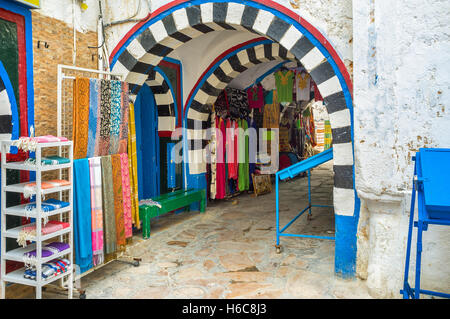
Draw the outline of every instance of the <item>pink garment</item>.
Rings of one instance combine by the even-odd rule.
[[[59,142],[68,141],[68,139],[64,137],[56,137],[51,135],[47,135],[45,136],[41,136],[35,137],[35,138],[38,143],[42,143]]]
[[[218,117],[216,120],[216,140],[217,144],[216,157],[217,166],[216,164],[216,199],[221,199],[225,198],[226,194],[226,184],[225,150],[225,139],[226,135],[225,128],[225,123],[223,119]]]
[[[89,158],[90,180],[91,208],[91,219],[93,260],[94,266],[102,264],[104,260],[103,245],[103,214],[102,191],[102,184],[101,161],[101,157],[95,157],[93,158]]]
[[[231,179],[237,179],[238,174],[237,165],[237,161],[236,163],[237,158],[236,154],[237,150],[235,147],[235,122],[229,119],[227,120],[226,133],[226,145],[228,172],[228,177]]]
[[[239,132],[239,126],[237,121],[234,121],[234,148],[235,152],[234,156],[235,160],[234,160],[236,167],[235,166],[236,173],[235,171],[236,178],[235,178],[237,182],[239,180],[238,176],[238,172],[239,160],[238,162],[239,156],[238,140]],[[236,190],[239,191],[238,182],[236,184]]]
[[[131,198],[130,178],[129,175],[129,166],[128,157],[127,153],[120,154],[121,163],[122,185],[123,203],[124,217],[125,233],[125,237],[128,238],[132,237],[132,216],[131,209],[132,211]]]
[[[260,108],[264,106],[264,98],[263,89],[261,84],[258,84],[258,86],[254,86],[248,89],[247,90],[249,108]]]

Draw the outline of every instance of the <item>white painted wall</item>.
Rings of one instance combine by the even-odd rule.
[[[420,147],[450,147],[450,39],[448,30],[450,26],[450,1],[422,1],[418,0],[372,1],[353,1],[354,63],[355,146],[356,168],[356,185],[362,204],[358,248],[359,275],[367,278],[368,285],[374,295],[381,297],[400,297],[398,292],[402,283],[413,164],[411,158]],[[431,227],[425,237],[423,264],[423,288],[450,292],[450,264],[449,231],[444,227]]]

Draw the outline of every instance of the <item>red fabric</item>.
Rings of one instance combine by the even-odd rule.
[[[238,175],[237,151],[237,142],[235,134],[235,130],[236,122],[229,119],[227,121],[227,135],[226,140],[227,138],[226,144],[227,142],[226,148],[227,156],[228,164],[227,162],[228,168],[228,174],[230,179],[237,179]]]
[[[220,118],[216,118],[216,139],[217,143],[216,158],[216,199],[221,199],[225,198],[226,194],[226,178],[225,147],[225,125],[224,120]]]
[[[260,84],[256,87],[252,87],[248,89],[247,88],[247,93],[249,108],[256,108],[261,109],[264,105],[264,98],[263,89],[261,84]]]
[[[314,81],[314,96],[316,101],[323,101],[323,99],[317,85],[316,85]]]
[[[288,155],[284,154],[281,154],[279,160],[279,169],[281,170],[288,167],[292,165],[292,163]]]

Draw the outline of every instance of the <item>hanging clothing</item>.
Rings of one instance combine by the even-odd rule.
[[[226,95],[229,106],[229,114],[234,118],[247,118],[249,115],[249,104],[247,94],[245,91],[233,88],[227,87],[226,90]]]
[[[116,224],[114,200],[113,175],[111,157],[110,155],[101,157],[102,179],[102,204],[103,210],[104,232],[104,246],[106,254],[110,254],[115,252],[117,248]]]
[[[91,214],[92,234],[92,242],[93,264],[95,266],[104,263],[103,242],[103,218],[102,195],[102,182],[101,165],[101,161],[100,157],[88,158],[89,163],[90,183]]]
[[[128,238],[132,237],[132,212],[131,214],[132,206],[131,190],[130,183],[130,179],[128,163],[129,162],[128,157],[129,156],[125,153],[120,154],[121,164],[122,185],[123,203],[124,226],[125,228],[125,237]]]
[[[254,172],[256,168],[257,147],[257,143],[258,143],[256,131],[257,129],[256,124],[254,120],[249,121],[251,124],[249,125],[252,130],[256,132],[254,136],[252,135],[255,140],[249,140],[249,146],[248,144],[249,152],[249,187],[253,187],[253,180],[252,175]]]
[[[261,84],[258,84],[258,85],[251,87],[247,90],[248,104],[250,109],[258,108],[256,109],[258,109],[264,106],[264,98],[263,89]]]
[[[217,160],[216,156],[217,146],[216,134],[217,130],[217,120],[215,112],[211,112],[211,136],[209,146],[210,153],[211,159],[210,158],[211,166],[211,173],[210,194],[210,198],[215,200],[216,196],[216,176]]]
[[[332,142],[332,132],[331,125],[329,120],[325,120],[324,145],[324,150],[329,150],[327,149],[331,148]]]
[[[266,128],[278,128],[279,126],[280,110],[280,106],[277,101],[277,91],[272,91],[273,96],[272,100],[272,104],[267,104],[264,106],[263,123],[263,127]]]
[[[313,85],[314,89],[314,97],[315,101],[323,101],[323,97],[322,97],[320,92],[316,83],[314,81]]]
[[[310,76],[308,73],[304,72],[298,72],[296,75],[296,100],[299,101],[310,101],[311,83]]]
[[[129,110],[129,97],[128,93],[129,89],[129,86],[127,82],[121,82],[121,116],[120,129],[119,142],[118,153],[126,153],[127,151],[128,132]]]
[[[116,242],[118,246],[126,245],[125,230],[124,220],[123,201],[122,181],[122,177],[121,172],[122,172],[121,163],[121,159],[119,153],[111,156],[113,184],[114,208],[115,219],[116,227]]]
[[[282,102],[293,102],[293,92],[294,74],[293,72],[289,70],[290,71],[279,71],[275,73],[277,93],[278,97],[277,101],[281,103]]]
[[[109,154],[117,154],[119,145],[120,128],[121,116],[121,88],[122,90],[121,82],[116,80],[111,80],[111,103],[110,107],[111,109],[111,132]]]
[[[91,210],[90,185],[90,175],[88,158],[73,160],[73,164],[74,206],[74,234],[75,256],[76,264],[79,265],[81,274],[82,273],[93,267],[92,241]]]
[[[229,119],[227,120],[226,135],[226,152],[227,156],[228,174],[228,179],[237,179],[238,175],[238,171],[237,154],[235,137],[236,121],[232,121]]]
[[[136,138],[135,124],[134,105],[133,103],[129,103],[129,111],[128,132],[128,153],[129,165],[130,187],[130,192],[132,208],[132,221],[134,225],[137,229],[140,229],[139,208],[138,202],[139,202],[138,196],[137,163]]]
[[[101,156],[108,155],[109,153],[110,142],[111,122],[111,86],[110,81],[102,79],[101,82],[101,93],[100,116],[100,130],[99,151],[98,155]]]
[[[72,140],[74,141],[73,152],[73,159],[85,158],[87,153],[89,129],[89,97],[90,93],[89,88],[89,79],[85,78],[76,77],[73,88],[73,127]]]
[[[239,131],[239,139],[238,143],[239,153],[239,171],[238,182],[240,191],[249,190],[249,155],[248,151],[249,139],[247,134],[245,134],[248,128],[248,122],[244,119],[239,119],[238,121],[240,130]]]
[[[221,199],[225,198],[226,194],[226,174],[225,151],[225,124],[223,118],[216,118],[216,139],[217,143],[216,162],[216,199]]]
[[[99,113],[100,93],[100,79],[90,79],[90,87],[89,110],[89,123],[87,151],[86,157],[90,158],[95,156],[95,152],[97,137],[98,117]]]

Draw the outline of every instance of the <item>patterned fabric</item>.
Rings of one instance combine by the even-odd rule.
[[[41,181],[41,189],[47,189],[65,186],[71,185],[70,181],[54,179],[56,180],[45,181]],[[25,185],[23,190],[23,194],[24,198],[28,199],[29,198],[37,191],[36,182],[32,182]]]
[[[325,125],[324,142],[324,149],[327,150],[330,148],[331,148],[332,142],[332,132],[331,125],[329,120],[325,120]]]
[[[89,119],[89,79],[85,78],[76,78],[74,83],[73,106],[73,133],[72,140],[74,141],[73,154],[73,159],[85,158],[87,153],[88,139],[89,125],[88,127]]]
[[[68,202],[66,202],[54,199],[48,199],[42,202],[41,203],[41,215],[43,219],[44,224],[48,223],[48,212],[70,206]],[[29,218],[31,213],[37,210],[36,209],[37,204],[34,202],[35,203],[30,203],[25,206],[25,218]]]
[[[273,90],[273,103],[271,104],[267,104],[264,106],[263,125],[264,128],[277,128],[279,127],[280,107],[278,103],[277,102],[277,92]]]
[[[264,106],[264,98],[263,89],[261,84],[257,84],[259,85],[252,87],[247,90],[248,99],[249,107],[252,108],[260,108]]]
[[[102,193],[102,182],[101,161],[100,157],[95,157],[93,158],[89,158],[90,180],[90,188],[91,210],[92,238],[92,242],[93,262],[94,266],[104,263],[103,242],[103,216]]]
[[[214,105],[214,108],[216,115],[223,118],[229,115],[229,105],[227,97],[226,90],[222,90],[222,91],[219,95]]]
[[[33,224],[28,226],[24,226],[21,231],[20,231],[17,239],[17,243],[22,246],[25,247],[27,246],[27,241],[32,239],[36,234],[36,226],[37,225]],[[69,223],[57,221],[49,221],[48,223],[41,227],[41,229],[42,235],[46,235],[63,229],[69,227],[70,225]]]
[[[237,149],[235,148],[236,144],[235,137],[235,132],[236,122],[228,119],[226,129],[226,152],[227,156],[228,174],[228,179],[237,179],[238,175],[237,162]]]
[[[104,234],[104,243],[105,253],[108,254],[114,253],[116,250],[116,225],[115,218],[113,184],[113,176],[111,160],[111,156],[101,156],[102,182],[102,204],[103,212]]]
[[[247,118],[249,115],[248,101],[247,94],[245,91],[233,88],[227,87],[226,92],[227,99],[229,104],[230,114],[233,118]]]
[[[96,145],[97,137],[98,117],[99,113],[100,93],[100,79],[90,79],[90,87],[89,110],[89,117],[88,134],[87,157],[89,158],[95,156]]]
[[[136,139],[135,123],[134,108],[134,104],[130,102],[129,107],[128,135],[128,150],[130,185],[130,192],[132,208],[132,221],[134,225],[137,229],[140,229],[138,190],[137,169],[137,162]]]
[[[210,158],[211,168],[211,173],[210,194],[210,198],[215,200],[216,196],[216,151],[217,147],[216,134],[216,115],[213,111],[211,114],[211,136],[209,146],[210,153],[211,159]]]
[[[12,142],[12,146],[16,146],[19,149],[26,152],[29,151],[36,151],[37,144],[40,143],[62,142],[68,141],[68,139],[64,137],[57,137],[50,135],[45,135],[47,136],[31,137],[19,137],[19,139]]]
[[[130,182],[129,167],[128,162],[129,164],[128,155],[125,153],[120,154],[121,164],[122,185],[123,201],[123,211],[124,217],[125,233],[125,237],[128,238],[132,237],[132,211],[131,213],[132,207],[132,201],[130,193]]]
[[[70,261],[67,259],[55,259],[47,263],[42,264],[41,275],[43,279],[54,277],[59,275],[65,273],[70,270]],[[36,280],[36,267],[27,268],[24,273],[24,278],[30,279],[32,280]]]
[[[99,151],[98,156],[109,155],[110,138],[111,128],[111,90],[110,81],[101,79],[101,93],[100,116],[100,130]]]
[[[278,97],[277,101],[280,102],[293,102],[293,93],[294,73],[291,71],[279,71],[275,73],[276,84]]]
[[[62,242],[51,242],[53,243],[46,244],[41,250],[41,256],[42,258],[46,258],[51,256],[55,254],[57,254],[70,248],[70,245],[66,243]],[[37,251],[35,248],[34,250],[24,253],[23,258],[23,262],[24,262],[26,266],[30,266],[36,262],[37,255]]]
[[[128,131],[129,109],[129,97],[128,92],[129,88],[128,83],[122,81],[121,106],[121,118],[120,131],[119,142],[118,153],[127,153]]]
[[[121,82],[116,80],[111,80],[111,106],[110,104],[111,112],[111,130],[110,145],[109,154],[117,154],[119,146],[120,129],[121,121],[121,100],[122,102],[121,91],[122,89]]]
[[[310,79],[311,79],[309,74],[304,72],[300,72],[296,74],[296,100],[299,101],[310,101],[310,89],[311,91],[310,84]]]
[[[118,246],[122,245],[126,245],[125,229],[124,220],[123,203],[123,199],[121,165],[120,154],[116,154],[111,156],[113,180],[114,207],[115,212],[116,230],[116,241]]]

